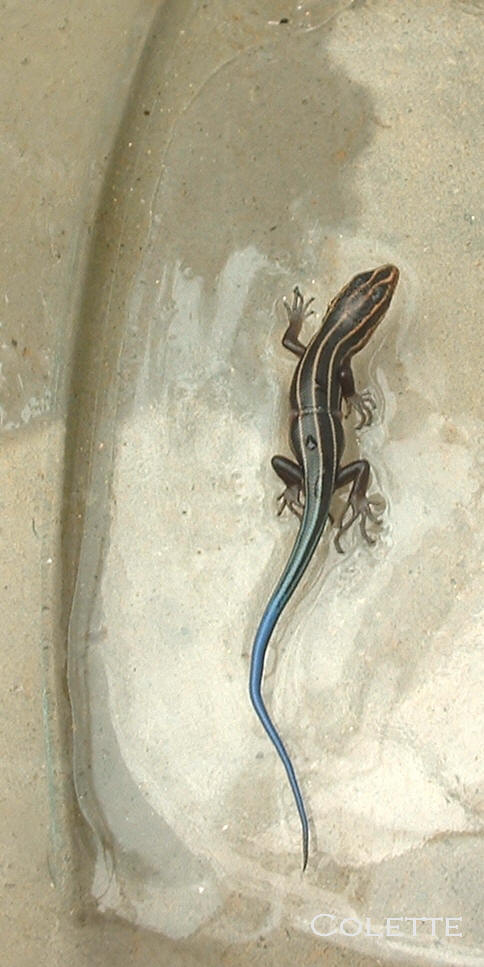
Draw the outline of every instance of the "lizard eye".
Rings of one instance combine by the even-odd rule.
[[[370,280],[372,272],[367,272],[365,273],[361,273],[353,278],[350,284],[352,289],[352,291],[360,289],[364,284]]]

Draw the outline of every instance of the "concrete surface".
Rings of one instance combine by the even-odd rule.
[[[3,4],[0,76],[2,95],[1,476],[4,655],[2,951],[8,967],[61,964],[285,964],[384,964],[379,954],[330,947],[309,932],[307,920],[328,907],[387,915],[460,915],[466,920],[462,945],[427,943],[413,955],[392,945],[393,962],[479,963],[482,947],[476,886],[482,820],[475,724],[483,710],[476,692],[481,549],[476,505],[482,339],[478,325],[480,248],[477,180],[482,9],[479,2],[323,2],[256,5],[167,3],[165,21],[156,3],[32,2]],[[277,435],[285,451],[285,427],[279,416],[289,371],[280,354],[274,301],[296,279],[316,294],[321,309],[352,269],[391,255],[402,269],[402,294],[368,371],[382,407],[381,423],[363,441],[389,504],[390,523],[374,560],[355,554],[341,566],[330,559],[325,589],[313,583],[284,635],[285,648],[277,663],[274,709],[306,764],[318,853],[307,889],[294,877],[298,834],[276,765],[245,705],[246,660],[231,642],[240,626],[248,648],[253,620],[283,558],[292,528],[271,519],[273,483],[265,468]],[[227,317],[233,321],[237,380],[215,367],[221,389],[219,434],[228,405],[247,462],[236,485],[245,510],[231,517],[233,452],[226,455],[229,476],[219,491],[208,476],[199,506],[213,495],[233,528],[220,536],[243,548],[239,571],[246,608],[227,602],[228,625],[212,637],[227,642],[217,674],[227,702],[213,728],[192,738],[193,703],[180,708],[179,733],[162,732],[173,696],[163,690],[169,654],[142,665],[154,620],[167,615],[166,603],[142,600],[144,627],[129,594],[151,571],[149,542],[158,515],[171,512],[153,483],[166,467],[156,465],[159,440],[190,439],[183,412],[170,412],[170,352],[189,365],[194,350],[186,336],[186,317],[200,327],[194,354],[208,367],[215,336],[223,365]],[[84,675],[90,686],[88,708],[76,717],[78,795],[97,838],[97,879],[92,880],[92,840],[73,795],[70,717],[64,649],[76,583],[71,639],[102,643],[98,657],[71,665],[71,695],[82,712],[76,675]],[[143,863],[164,821],[184,845],[165,889],[160,891],[161,852],[143,885]],[[177,753],[185,741],[185,754],[205,743],[218,796],[199,782],[191,800]],[[325,620],[326,602],[346,660],[306,649]],[[246,736],[231,768],[212,735]],[[107,632],[97,618],[93,562],[100,560]],[[190,872],[190,891],[210,881],[214,906],[185,891],[179,872]],[[144,532],[130,494],[148,479]],[[165,814],[165,791],[158,784],[160,735],[167,750],[164,781],[173,793]],[[253,394],[256,432],[238,417],[240,400]],[[214,413],[213,398],[190,372],[206,420]],[[198,642],[210,640],[212,607],[204,616],[196,596],[190,603],[203,619]],[[111,672],[132,667],[131,641],[139,640],[138,677]],[[320,704],[329,658],[334,679],[326,693],[329,719]],[[318,754],[333,782],[330,797],[317,775]],[[201,512],[195,518],[195,540],[210,547]],[[169,587],[184,561],[184,528],[173,532],[182,551]],[[138,571],[123,538],[143,548]],[[188,682],[200,675],[192,656],[183,671]],[[167,916],[166,897],[171,880],[180,884]],[[108,552],[101,533],[106,514],[112,517]],[[133,788],[142,789],[145,812],[136,812]],[[233,816],[228,837],[221,836],[221,815]],[[210,574],[228,565],[208,553]],[[157,702],[145,703],[150,680],[156,681]],[[170,325],[171,346],[157,324],[160,317]],[[198,829],[209,837],[209,848],[198,851]],[[304,111],[323,126],[304,130]],[[163,928],[175,941],[135,924]],[[115,621],[123,602],[125,635]],[[169,52],[178,69],[162,71]],[[358,762],[369,763],[370,789]],[[215,201],[229,204],[221,220]],[[105,502],[113,465],[115,485]],[[127,704],[126,685],[137,692]]]

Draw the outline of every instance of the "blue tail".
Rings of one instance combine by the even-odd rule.
[[[288,599],[288,594],[279,587],[275,591],[268,604],[259,625],[252,650],[249,691],[254,708],[267,734],[273,743],[284,766],[294,796],[300,819],[302,831],[303,865],[303,872],[307,866],[308,858],[309,829],[307,816],[301,791],[289,756],[282,741],[271,720],[261,695],[261,686],[266,652],[268,643],[279,617]]]

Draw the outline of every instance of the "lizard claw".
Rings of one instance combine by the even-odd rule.
[[[292,305],[284,296],[282,301],[285,308],[290,326],[296,326],[301,327],[303,320],[315,313],[314,310],[309,308],[314,300],[314,296],[305,301],[303,296],[297,284],[293,290],[293,296]]]
[[[380,527],[382,523],[382,517],[372,509],[372,506],[379,505],[380,501],[370,498],[365,495],[351,495],[340,519],[339,526],[334,539],[334,543],[336,548],[339,553],[344,553],[344,549],[341,545],[340,540],[341,536],[359,519],[360,531],[365,541],[370,545],[376,544],[376,540],[369,535],[367,529],[367,521],[369,520]],[[348,511],[350,512],[349,516],[345,521]]]
[[[298,487],[296,485],[292,486],[289,486],[281,493],[277,499],[280,504],[280,506],[277,512],[278,516],[281,516],[286,507],[300,519],[302,516],[304,507],[300,499],[300,492]]]
[[[347,398],[347,408],[346,417],[350,414],[353,409],[356,410],[360,417],[360,422],[355,426],[358,431],[364,426],[368,426],[372,423],[374,410],[376,409],[376,402],[372,393],[368,388],[361,393],[355,393]]]

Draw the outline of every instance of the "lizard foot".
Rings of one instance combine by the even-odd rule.
[[[311,315],[314,314],[314,310],[309,308],[314,300],[314,296],[305,301],[303,296],[297,284],[293,290],[293,297],[292,304],[284,297],[282,301],[285,308],[290,326],[300,329],[304,320]]]
[[[297,485],[287,486],[277,499],[280,504],[278,511],[278,517],[282,514],[286,507],[299,518],[301,518],[303,513],[304,508],[300,498],[300,489]]]
[[[368,534],[367,525],[368,520],[379,526],[382,524],[381,514],[383,510],[378,514],[371,507],[381,505],[381,501],[369,498],[365,495],[360,495],[356,494],[350,494],[347,504],[340,519],[339,526],[334,541],[336,548],[339,553],[345,553],[340,543],[341,536],[359,519],[360,531],[365,541],[371,546],[377,542]],[[349,517],[345,520],[348,513],[349,511]]]
[[[366,389],[359,393],[355,393],[346,399],[347,407],[346,417],[350,414],[353,409],[360,415],[360,422],[355,426],[358,431],[364,426],[368,426],[372,423],[374,410],[376,409],[376,402],[373,395],[370,390]]]

